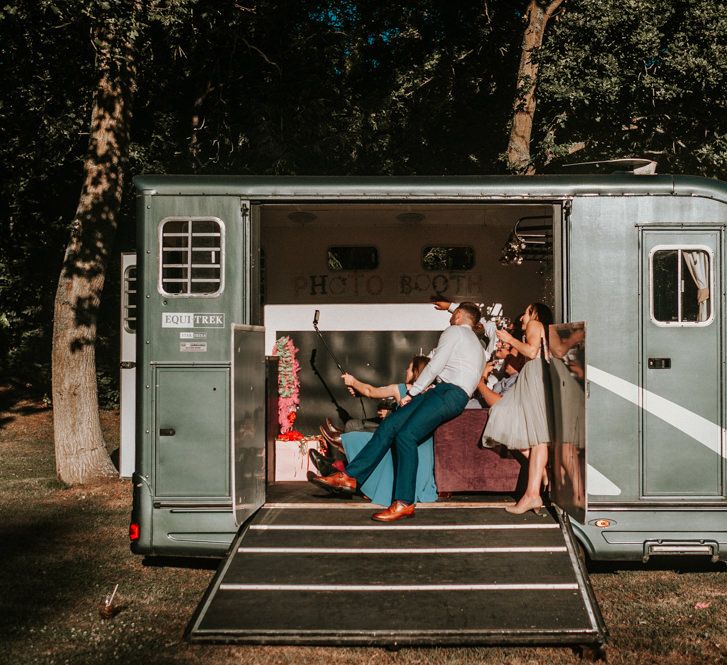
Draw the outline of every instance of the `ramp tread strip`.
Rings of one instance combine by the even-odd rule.
[[[388,531],[394,532],[399,531],[439,531],[462,530],[510,530],[551,529],[560,529],[560,525],[556,523],[546,523],[544,524],[475,524],[471,525],[455,524],[429,525],[325,525],[265,524],[254,524],[249,527],[250,530],[267,531],[279,530],[292,531]]]
[[[359,510],[363,509],[368,510],[374,510],[379,504],[367,502],[343,503],[284,503],[267,503],[262,506],[262,510],[296,510],[309,509]],[[417,503],[416,506],[417,511],[423,510],[442,509],[502,509],[507,506],[511,506],[515,505],[515,501],[504,501],[502,502],[469,502],[465,503],[451,502],[423,503]]]
[[[223,584],[219,586],[220,591],[305,591],[328,592],[349,592],[353,591],[362,592],[413,591],[530,591],[534,590],[553,591],[578,591],[580,586],[576,583],[552,584],[460,584],[430,585],[335,585],[257,584]]]
[[[205,619],[210,608],[215,600],[220,584],[227,574],[234,559],[234,556],[228,555],[216,572],[202,597],[185,630],[185,635],[192,636],[199,631],[202,623]],[[230,549],[230,553],[234,552],[236,548],[240,546],[250,527],[250,524],[257,514],[258,510],[248,517],[239,527],[238,533],[233,541],[233,545]]]
[[[271,547],[246,547],[242,546],[237,549],[238,553],[253,554],[390,554],[394,555],[403,554],[457,554],[500,553],[561,553],[569,551],[565,546],[559,547],[538,546],[528,547],[474,547],[452,548],[350,548],[296,547],[291,548]]]

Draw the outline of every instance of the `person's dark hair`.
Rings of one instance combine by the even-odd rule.
[[[426,356],[420,355],[414,355],[411,361],[413,381],[416,381],[419,376],[430,360],[430,358]]]
[[[481,315],[481,311],[479,306],[473,302],[466,301],[459,304],[457,309],[461,309],[468,315],[471,320],[471,326],[474,332],[479,335],[483,334],[484,328],[480,321]]]
[[[551,309],[543,303],[536,302],[529,305],[535,313],[538,321],[540,321],[544,327],[546,335],[548,334],[548,328],[553,322],[553,315]]]
[[[510,366],[516,371],[521,371],[528,357],[518,353],[517,355],[509,354],[505,359],[503,367],[503,372],[506,366]]]

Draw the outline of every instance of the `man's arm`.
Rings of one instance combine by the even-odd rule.
[[[450,326],[441,334],[434,354],[430,361],[421,373],[416,381],[408,391],[410,395],[414,396],[418,394],[428,387],[445,367],[456,345],[459,336],[458,331],[456,326]]]

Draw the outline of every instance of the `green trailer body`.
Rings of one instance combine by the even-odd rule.
[[[545,287],[559,322],[587,322],[586,504],[571,512],[571,525],[579,541],[593,559],[643,559],[661,553],[725,555],[727,551],[727,510],[725,422],[724,230],[727,223],[727,183],[693,177],[620,175],[602,176],[355,178],[317,177],[137,176],[137,288],[138,292],[136,430],[133,521],[140,528],[131,550],[142,555],[222,555],[228,548],[239,526],[264,500],[264,458],[242,461],[236,413],[247,408],[264,420],[265,399],[259,377],[264,375],[264,355],[271,351],[260,339],[266,288],[260,250],[267,223],[280,209],[289,215],[314,210],[338,214],[337,231],[345,230],[347,211],[376,210],[378,205],[435,217],[439,208],[466,216],[468,205],[492,216],[546,211],[553,224]],[[695,280],[680,267],[693,256],[705,261],[708,295],[703,316],[695,322],[682,312],[682,294]],[[196,227],[202,240],[199,286],[172,280],[191,280],[192,252],[187,252],[188,271],[173,269],[176,244],[164,249],[162,236],[181,237]],[[247,383],[235,375],[233,325],[248,326],[261,362],[245,361],[258,378]],[[322,294],[314,289],[333,282],[300,282],[300,303],[309,304]],[[663,290],[676,289],[676,314],[672,317]],[[375,236],[382,258],[387,248],[386,232]],[[311,243],[321,242],[321,231],[309,227]],[[298,299],[282,297],[281,304],[298,305]],[[376,301],[375,289],[369,289],[366,302]],[[251,446],[264,456],[265,444]],[[347,293],[346,302],[355,304],[355,295]],[[480,300],[498,299],[482,292]]]

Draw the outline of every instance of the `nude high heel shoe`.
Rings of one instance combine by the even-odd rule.
[[[518,515],[523,514],[531,510],[538,516],[542,507],[543,509],[543,503],[539,496],[538,498],[528,500],[524,502],[520,502],[514,506],[506,506],[505,510],[509,513]]]

